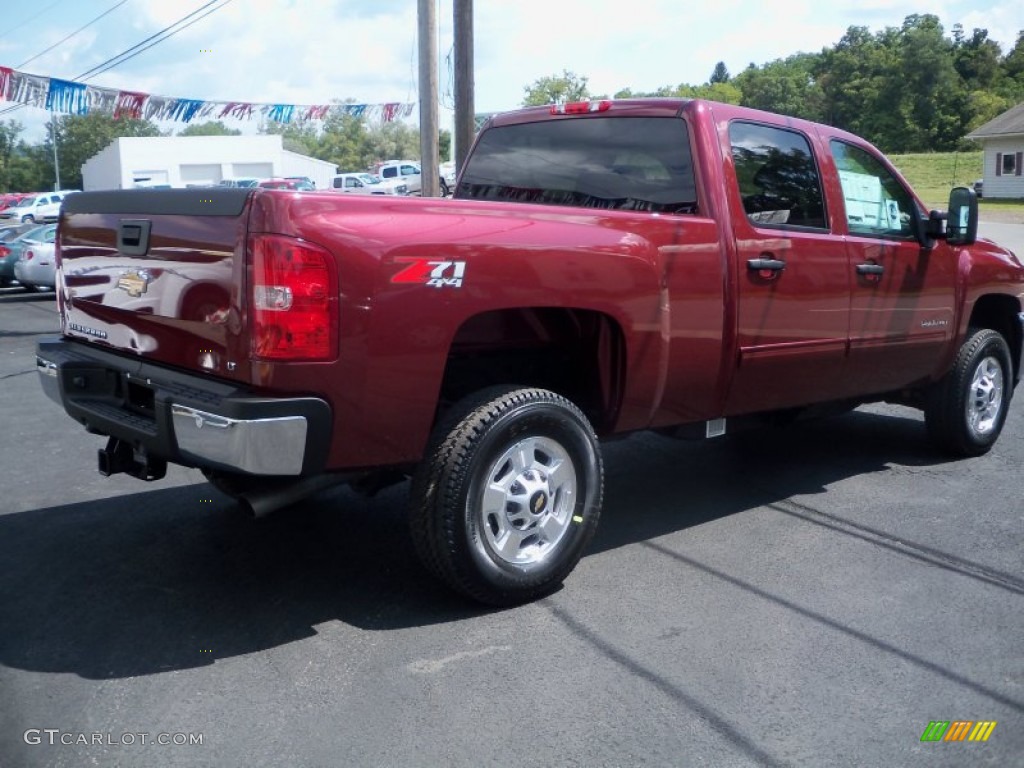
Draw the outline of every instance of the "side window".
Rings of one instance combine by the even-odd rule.
[[[349,177],[344,179],[344,186],[347,188],[353,188],[357,187],[357,181],[353,178]]]
[[[396,178],[398,170],[396,167],[386,167],[382,169],[381,174],[380,174],[382,178]]]
[[[733,122],[728,129],[740,193],[748,219],[758,227],[792,227],[827,228],[821,183],[808,140],[800,133],[771,126],[742,122]]]
[[[1018,152],[1016,153],[997,153],[996,158],[996,175],[999,176],[1022,176],[1022,153]]]
[[[420,171],[412,166],[404,165],[401,168],[401,172],[403,176],[412,175],[420,175]]]
[[[837,168],[842,188],[849,231],[856,234],[910,239],[914,237],[911,222],[916,207],[909,193],[880,160],[865,150],[837,140],[831,140],[830,146]]]

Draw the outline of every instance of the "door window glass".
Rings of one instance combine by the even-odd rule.
[[[832,140],[830,144],[840,180],[843,193],[849,232],[857,234],[908,239],[914,238],[910,216],[915,214],[916,207],[909,193],[879,159],[863,149],[837,140]]]
[[[827,227],[820,180],[808,139],[800,133],[772,126],[743,122],[735,122],[730,125],[729,132],[733,158],[741,196],[748,219],[758,227],[804,227],[822,229]]]

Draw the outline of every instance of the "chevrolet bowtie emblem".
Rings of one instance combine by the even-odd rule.
[[[122,271],[117,283],[117,288],[126,291],[132,298],[137,298],[146,293],[151,279],[150,273],[146,270],[136,270],[135,269]]]

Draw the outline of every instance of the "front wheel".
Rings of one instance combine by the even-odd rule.
[[[925,414],[929,436],[938,447],[952,454],[963,456],[976,456],[986,453],[996,441],[1005,422],[1013,386],[1013,371],[1010,353],[1005,339],[995,331],[981,328],[970,333],[958,353],[953,369],[933,387],[927,398]]]
[[[29,223],[35,223],[35,217],[30,214],[23,216],[21,220],[22,224]]]
[[[595,531],[599,519],[603,490],[603,468],[596,435],[583,413],[567,399],[543,389],[503,389],[463,401],[436,434],[413,483],[410,528],[419,555],[425,566],[454,589],[476,600],[493,605],[512,605],[539,598],[555,589],[575,567]]]

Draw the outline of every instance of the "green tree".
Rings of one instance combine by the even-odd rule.
[[[540,78],[531,85],[525,87],[522,106],[538,106],[552,104],[568,103],[587,100],[591,97],[587,86],[588,78],[580,76],[568,70],[563,70],[562,75],[554,75]]]
[[[439,158],[440,162],[447,162],[451,160],[452,140],[452,136],[451,131],[444,129],[439,129]]]
[[[1003,84],[1003,94],[1015,102],[1024,99],[1024,29],[1018,33],[1016,44],[1001,62],[1002,70],[1004,75]]]
[[[53,188],[52,159],[50,154],[48,165],[47,154],[42,144],[28,145],[24,141],[20,141],[11,158],[9,169],[9,191],[29,192],[36,191],[47,191]]]
[[[0,121],[0,191],[12,191],[11,179],[12,163],[18,143],[19,137],[23,130],[23,126],[13,119],[5,122]]]
[[[202,123],[190,124],[186,127],[178,132],[177,136],[234,136],[241,135],[241,131],[227,127],[222,121],[209,121]]]
[[[365,164],[365,168],[378,161],[406,159],[420,159],[420,138],[418,130],[407,124],[398,122],[383,123],[379,128],[368,132],[366,146],[367,155]]]
[[[738,88],[742,94],[741,105],[822,122],[824,115],[824,95],[813,74],[818,58],[815,54],[797,54],[787,58],[771,62],[759,68],[749,68],[731,80],[730,84]]]
[[[268,121],[260,124],[258,129],[261,134],[281,135],[284,149],[305,155],[316,156],[316,151],[318,144],[318,131],[312,122],[306,121],[301,121],[285,124],[272,121]]]
[[[975,28],[969,40],[965,35],[960,24],[954,26],[954,66],[968,90],[988,90],[995,87],[1003,75],[1001,64],[1002,52],[998,43],[988,38],[988,30]]]
[[[341,172],[353,172],[365,170],[372,161],[367,145],[369,131],[364,121],[355,115],[347,114],[331,114],[324,123],[323,129],[312,152],[314,157],[334,163]]]
[[[730,75],[723,61],[718,61],[709,80],[709,84],[729,83]]]
[[[898,137],[905,129],[905,123],[899,107],[901,90],[897,78],[898,54],[898,30],[890,28],[873,35],[866,26],[852,26],[834,47],[823,51],[814,72],[823,97],[822,109],[824,122],[840,127],[862,136],[885,148],[890,138]]]
[[[899,51],[900,63],[898,71],[903,96],[901,107],[908,127],[901,146],[887,147],[890,151],[950,151],[955,149],[965,133],[970,120],[968,91],[954,65],[953,42],[944,36],[942,26],[937,17],[931,14],[921,15],[906,16],[901,32]]]
[[[47,137],[42,145],[46,153],[45,174],[50,184],[55,177],[53,162],[53,125],[56,121],[57,145],[61,187],[68,189],[80,189],[82,185],[81,167],[90,158],[108,146],[116,139],[122,137],[152,137],[161,135],[159,128],[149,121],[126,118],[115,119],[111,116],[96,113],[82,116],[74,115],[59,116],[47,123]]]

